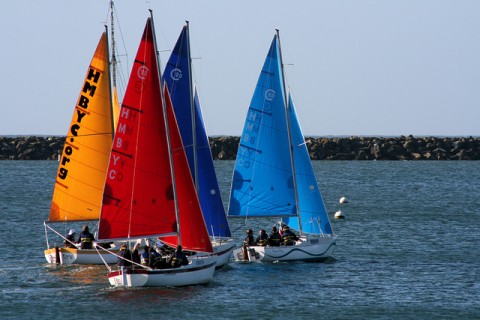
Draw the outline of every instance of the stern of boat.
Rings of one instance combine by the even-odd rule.
[[[250,246],[245,250],[243,247],[233,250],[233,255],[235,259],[236,262],[258,262],[262,261],[264,255],[265,249],[265,247],[259,246]]]
[[[109,282],[112,286],[119,287],[138,287],[145,286],[149,278],[148,271],[143,269],[135,269],[122,267],[118,270],[114,271],[108,273],[108,278]]]
[[[65,248],[64,247],[58,248],[54,247],[46,250],[44,252],[45,257],[48,263],[57,264],[83,264],[87,265],[98,264],[104,264],[104,260],[108,264],[113,264],[117,262],[117,257],[114,255],[107,252],[98,252],[94,249],[87,249]],[[117,253],[119,250],[112,250],[112,252]]]
[[[44,253],[47,262],[53,264],[74,264],[77,260],[77,251],[79,250],[72,248],[61,248],[56,247],[45,250]]]
[[[231,239],[223,240],[212,240],[212,245],[214,252],[217,256],[217,259],[216,268],[220,268],[229,263],[229,261],[235,246],[235,244],[234,240],[230,238]]]

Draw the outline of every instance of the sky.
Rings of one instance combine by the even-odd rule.
[[[116,42],[122,57],[121,65],[124,77],[128,77],[149,11],[153,10],[158,44],[164,66],[186,20],[190,22],[191,47],[195,80],[198,87],[208,135],[241,135],[247,110],[262,66],[275,32],[279,27],[287,82],[293,95],[302,129],[307,136],[480,136],[480,0],[297,0],[202,0],[148,1],[116,0]],[[62,0],[24,1],[2,1],[0,5],[0,135],[65,135],[93,53],[109,16],[109,0],[66,1]]]

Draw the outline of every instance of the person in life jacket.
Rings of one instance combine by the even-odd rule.
[[[298,238],[296,234],[292,232],[288,226],[286,225],[283,226],[282,239],[282,245],[289,246],[294,245],[296,240],[298,240]]]
[[[170,258],[168,262],[168,263],[171,267],[176,268],[184,265],[188,265],[188,260],[186,254],[184,253],[181,245],[178,245],[175,251]]]
[[[256,239],[256,245],[259,246],[267,246],[268,244],[268,235],[267,235],[265,230],[263,229],[262,228],[259,232],[259,236]]]
[[[247,235],[246,236],[244,239],[244,243],[243,241],[244,246],[251,246],[255,245],[255,240],[253,235],[253,231],[252,229],[248,229],[246,232]]]
[[[82,231],[79,236],[77,242],[81,244],[81,249],[92,249],[93,247],[93,241],[95,240],[93,234],[90,233],[87,225],[85,225],[84,227],[83,225]]]
[[[161,254],[159,254],[155,248],[154,246],[150,247],[149,264],[150,267],[154,269],[163,269],[168,268],[166,261],[167,260],[163,258]]]
[[[134,247],[131,254],[132,254],[132,261],[137,264],[140,264],[140,255],[138,250],[139,242],[137,242]]]
[[[70,248],[76,248],[75,243],[75,235],[76,233],[74,229],[70,229],[67,236],[66,237],[64,243],[65,247]]]
[[[149,246],[145,246],[144,248],[144,252],[141,254],[140,259],[140,263],[145,266],[149,266],[150,256],[150,248]]]
[[[281,235],[279,233],[276,226],[272,226],[272,231],[269,236],[268,241],[269,245],[272,246],[280,246],[280,245],[282,241]]]
[[[247,253],[247,251],[249,246],[251,246],[255,245],[255,240],[253,236],[253,231],[252,229],[248,229],[246,232],[247,235],[245,236],[242,247],[243,257],[243,258],[245,261],[249,261],[248,251]]]
[[[119,266],[128,267],[132,266],[132,253],[128,248],[126,244],[122,244],[122,245],[119,252],[118,253],[119,256],[117,264]]]

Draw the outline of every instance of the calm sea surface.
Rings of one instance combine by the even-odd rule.
[[[213,282],[207,285],[183,288],[157,288],[117,289],[108,285],[105,266],[50,266],[44,260],[45,239],[43,221],[47,220],[57,161],[0,161],[0,205],[3,221],[0,225],[0,319],[151,319],[155,318],[170,319],[273,319],[277,318],[312,319],[480,319],[480,162],[446,162],[320,161],[314,163],[322,193],[338,240],[335,260],[324,263],[232,264],[217,271]],[[224,201],[227,202],[233,166],[233,161],[220,161],[216,163]],[[272,221],[236,220],[230,222],[239,245],[245,228],[269,228]],[[341,209],[346,216],[346,220],[333,220],[334,212]],[[337,199],[346,196],[350,203],[340,205]]]

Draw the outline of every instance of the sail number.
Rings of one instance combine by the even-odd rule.
[[[249,109],[247,117],[247,121],[245,125],[243,133],[241,138],[238,157],[237,164],[242,167],[249,168],[252,164],[253,154],[260,151],[256,150],[256,145],[258,141],[257,138],[259,131],[259,126],[262,117],[261,113],[254,109]]]
[[[81,129],[81,123],[85,116],[88,116],[87,110],[89,106],[90,99],[94,97],[96,92],[97,84],[103,72],[90,67],[85,80],[82,91],[78,100],[76,108],[76,121],[72,120],[71,126],[69,131],[71,135],[69,140],[66,140],[58,172],[58,177],[64,181],[68,175],[68,170],[67,166],[70,161],[71,157],[77,147],[72,146],[74,139],[78,136]]]

